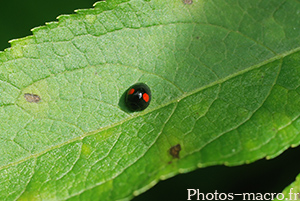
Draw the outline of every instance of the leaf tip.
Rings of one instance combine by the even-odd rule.
[[[71,15],[63,14],[58,16],[55,18],[58,20],[63,20],[69,17]]]
[[[98,8],[108,3],[104,0],[103,1],[99,1],[94,3],[93,6],[93,7]]]
[[[59,24],[59,22],[55,21],[51,22],[46,22],[45,25],[50,28],[53,29],[51,28],[56,28]]]
[[[199,168],[203,168],[205,166],[201,163],[198,163],[197,166]]]

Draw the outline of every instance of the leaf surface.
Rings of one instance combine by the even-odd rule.
[[[290,200],[300,200],[300,177],[298,174],[295,181],[284,189],[282,193],[277,194],[274,200],[276,200],[276,201],[285,199]]]
[[[246,1],[240,0],[220,1],[194,1],[170,0],[166,1],[121,0],[96,3],[94,9],[78,10],[77,14],[59,17],[59,22],[55,22],[33,29],[33,36],[11,41],[12,47],[0,53],[0,134],[0,200],[108,200],[129,199],[151,187],[159,180],[200,167],[219,164],[236,165],[251,162],[264,157],[275,157],[289,147],[299,145],[300,83],[300,4],[297,0]],[[127,89],[136,82],[145,82],[152,89],[152,100],[150,106],[142,112],[129,113],[124,106],[122,97]],[[170,148],[179,144],[181,148],[177,159],[170,154]]]

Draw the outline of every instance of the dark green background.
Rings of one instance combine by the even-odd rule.
[[[202,192],[209,192],[213,193],[216,189],[219,193],[223,193],[263,192],[280,192],[288,185],[293,182],[300,169],[299,156],[300,148],[290,149],[275,159],[268,161],[264,159],[248,165],[244,165],[236,167],[231,167],[219,166],[200,169],[188,174],[182,174],[168,180],[161,182],[145,193],[133,199],[135,201],[148,201],[180,200],[187,200],[187,188],[198,188]],[[45,22],[55,21],[57,16],[63,14],[71,14],[75,9],[82,8],[91,8],[95,0],[54,0],[50,1],[30,0],[16,0],[12,1],[0,1],[0,51],[9,47],[8,40],[19,38],[32,34],[29,29],[46,24]]]

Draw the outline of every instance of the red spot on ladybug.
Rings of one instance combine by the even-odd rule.
[[[125,102],[129,110],[134,111],[140,111],[145,109],[149,106],[151,99],[151,93],[150,89],[146,84],[142,83],[137,83],[130,87],[127,93],[126,92]]]
[[[144,101],[147,102],[149,101],[149,95],[146,93],[144,93],[143,96]]]
[[[132,88],[131,88],[128,93],[128,95],[130,95],[134,93],[136,91]]]

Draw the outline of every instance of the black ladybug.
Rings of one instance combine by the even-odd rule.
[[[151,93],[150,89],[146,84],[142,83],[138,83],[131,86],[126,93],[125,102],[128,108],[132,111],[141,111],[145,109],[149,106],[151,99]]]

